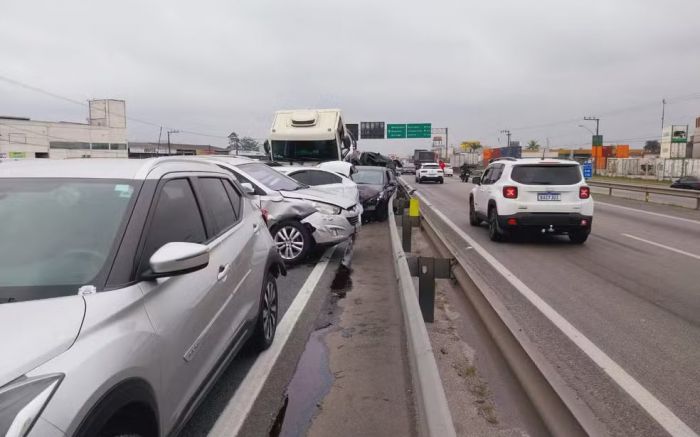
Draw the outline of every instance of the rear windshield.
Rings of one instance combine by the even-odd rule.
[[[579,165],[541,165],[519,165],[512,168],[511,179],[521,184],[536,185],[571,185],[580,182],[582,177]]]
[[[420,167],[425,168],[439,168],[439,165],[437,164],[429,163],[425,163]]]

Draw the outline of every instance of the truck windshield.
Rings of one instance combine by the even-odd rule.
[[[342,160],[341,156],[340,149],[335,139],[330,140],[317,140],[313,141],[291,140],[271,140],[271,150],[273,160],[286,161],[329,161]]]
[[[53,297],[77,293],[80,286],[91,284],[103,269],[108,260],[119,229],[130,207],[135,188],[132,181],[97,179],[0,179],[0,286],[0,303]]]
[[[570,185],[575,184],[581,181],[582,175],[579,165],[551,165],[521,165],[513,167],[511,178],[515,181],[523,184],[534,185]]]

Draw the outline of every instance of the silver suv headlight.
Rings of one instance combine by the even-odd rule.
[[[320,213],[330,215],[336,215],[341,213],[341,208],[334,205],[321,202],[312,201],[311,203]]]
[[[63,378],[64,374],[53,374],[36,377],[19,379],[12,383],[0,388],[0,436],[11,437],[25,437],[29,432]]]

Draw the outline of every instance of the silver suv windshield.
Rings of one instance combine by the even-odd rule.
[[[133,181],[56,179],[24,179],[0,179],[0,275],[0,303],[77,293],[80,286],[90,284],[104,268],[114,244],[116,235],[130,205],[134,191]]]
[[[582,174],[579,165],[538,164],[536,165],[518,165],[513,167],[511,174],[511,179],[519,183],[529,185],[572,185],[581,182]]]

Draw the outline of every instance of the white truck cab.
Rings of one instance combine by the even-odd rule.
[[[341,109],[306,109],[302,110],[280,110],[275,113],[270,133],[270,156],[272,160],[287,164],[316,164],[329,161],[340,161],[353,144],[354,140],[344,125]]]

